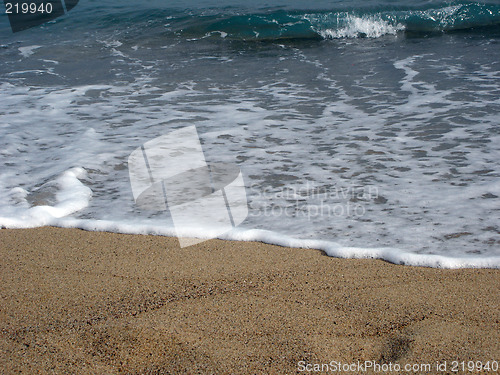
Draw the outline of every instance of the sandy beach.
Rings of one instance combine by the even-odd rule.
[[[452,373],[453,361],[500,361],[500,270],[484,269],[443,270],[394,265],[378,260],[351,260],[330,258],[316,250],[295,249],[252,243],[212,240],[181,250],[176,239],[157,236],[126,235],[47,227],[27,230],[0,230],[0,281],[1,299],[0,322],[0,373],[53,374],[280,374],[311,373],[325,364],[322,372],[336,373],[334,365],[361,363],[398,366],[431,364],[431,373]],[[350,367],[348,373],[373,373],[375,369]]]

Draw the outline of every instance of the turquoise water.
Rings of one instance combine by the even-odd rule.
[[[183,35],[187,37],[202,37],[212,33],[223,33],[230,38],[248,40],[260,40],[325,38],[343,35],[342,30],[350,29],[351,34],[346,36],[370,37],[370,30],[355,30],[352,20],[357,19],[412,33],[422,33],[497,27],[500,23],[500,4],[496,2],[444,1],[361,1],[318,1],[313,3],[300,1],[292,2],[253,2],[251,6],[242,2],[228,2],[222,5],[218,2],[168,2],[162,1],[144,2],[124,1],[119,3],[108,1],[84,1],[79,3],[68,16],[59,18],[51,23],[60,24],[83,32],[96,28],[111,28],[119,29],[141,25],[143,33],[156,33],[155,25],[162,24],[164,34]],[[9,27],[4,14],[2,28]],[[59,31],[57,27],[51,26],[52,31]]]

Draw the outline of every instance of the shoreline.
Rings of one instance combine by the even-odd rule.
[[[44,227],[32,229],[1,229],[0,236],[2,309],[1,314],[0,368],[2,372],[87,373],[302,373],[300,364],[372,362],[378,364],[433,364],[456,361],[500,361],[500,333],[498,311],[500,304],[500,269],[443,269],[397,265],[380,260],[335,258],[326,256],[319,250],[290,248],[255,242],[211,240],[181,250],[175,238]]]

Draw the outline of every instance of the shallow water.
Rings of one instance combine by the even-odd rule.
[[[322,248],[332,256],[377,257],[400,263],[446,267],[500,267],[500,48],[500,7],[494,3],[450,2],[422,2],[396,6],[390,2],[341,2],[329,7],[326,2],[309,7],[300,2],[248,8],[232,2],[228,7],[197,3],[185,9],[173,5],[122,3],[119,8],[110,3],[87,3],[79,5],[66,16],[37,28],[12,34],[4,16],[0,23],[1,46],[0,155],[0,224],[7,227],[54,225],[137,233],[175,234],[169,214],[142,210],[134,204],[127,163],[130,153],[147,141],[189,125],[196,125],[207,163],[236,162],[241,169],[247,189],[249,216],[238,228],[223,238],[258,240],[289,245]],[[177,229],[186,234],[210,238],[210,229],[187,225]]]

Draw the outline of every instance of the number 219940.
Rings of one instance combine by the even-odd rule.
[[[53,7],[51,3],[5,3],[6,9],[6,14],[49,14],[53,12]]]

